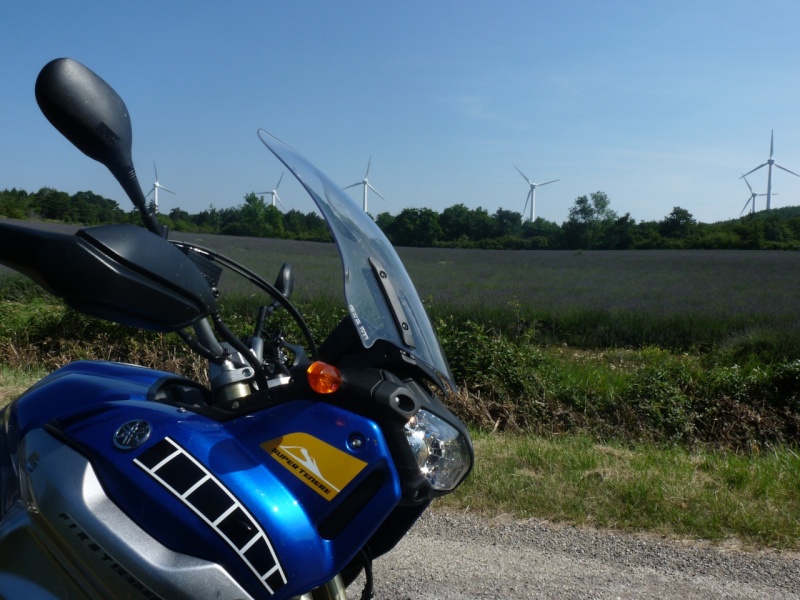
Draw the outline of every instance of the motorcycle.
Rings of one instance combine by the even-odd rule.
[[[140,214],[145,226],[113,225],[84,228],[71,236],[0,222],[0,262],[30,278],[78,312],[121,324],[159,332],[173,332],[208,363],[207,385],[179,375],[128,364],[77,360],[43,378],[0,412],[0,598],[345,599],[348,585],[363,573],[364,599],[372,596],[371,561],[391,550],[435,498],[453,491],[471,471],[474,455],[468,430],[442,402],[456,389],[449,367],[416,290],[394,249],[373,221],[341,189],[294,150],[260,129],[258,138],[295,176],[325,217],[342,259],[346,316],[319,346],[291,298],[294,276],[285,263],[274,285],[244,266],[208,248],[173,240],[149,211],[131,160],[131,122],[123,100],[103,79],[73,59],[58,59],[45,66],[36,80],[36,99],[46,118],[79,149],[111,170]],[[224,270],[245,278],[267,295],[250,336],[236,337],[219,317],[219,281]],[[281,309],[287,311],[304,341],[295,345],[266,327]]]

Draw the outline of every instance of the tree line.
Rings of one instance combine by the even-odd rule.
[[[676,207],[660,221],[636,221],[628,212],[621,216],[611,209],[610,198],[603,192],[599,191],[576,198],[569,211],[567,220],[560,224],[540,218],[525,222],[521,213],[499,208],[493,214],[481,207],[473,209],[458,203],[439,212],[429,208],[405,208],[397,216],[384,211],[374,219],[394,245],[401,246],[501,249],[565,249],[572,250],[615,249],[800,249],[800,207],[785,207],[712,224],[700,223],[684,208]],[[193,215],[177,207],[165,214],[156,215],[159,221],[172,230],[242,236],[268,237],[317,241],[331,241],[325,221],[314,212],[305,213],[295,210],[284,212],[266,202],[263,197],[251,192],[246,195],[241,205],[220,209],[212,207]],[[134,211],[123,211],[115,202],[88,191],[70,195],[48,187],[32,193],[15,189],[0,191],[0,216],[18,219],[44,219],[86,225],[113,223],[140,223],[139,215]]]
[[[685,208],[676,207],[660,221],[636,221],[628,212],[621,216],[611,209],[609,196],[599,191],[577,198],[570,209],[567,220],[560,224],[539,217],[532,222],[524,220],[520,213],[500,208],[492,214],[483,208],[471,209],[462,204],[456,204],[439,213],[427,208],[408,208],[395,215],[380,213],[375,220],[392,242],[397,246],[450,247],[496,249],[622,250],[627,249],[800,249],[800,207],[790,207],[761,212],[741,218],[712,224],[699,223]]]
[[[307,214],[293,209],[285,213],[265,202],[263,197],[251,192],[244,197],[244,202],[238,206],[219,209],[212,206],[196,214],[191,214],[179,208],[174,208],[168,213],[158,213],[157,220],[172,230],[240,236],[268,237],[322,241],[332,241],[325,220],[313,212]],[[100,196],[91,192],[78,192],[72,195],[49,188],[42,188],[37,192],[31,193],[15,189],[0,190],[0,217],[28,220],[50,220],[83,225],[94,225],[116,223],[141,224],[141,217],[135,209],[123,211],[115,201]]]

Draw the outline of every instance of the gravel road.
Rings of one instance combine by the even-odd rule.
[[[556,598],[649,599],[676,598],[682,599],[753,598],[800,599],[800,554],[774,551],[747,551],[704,544],[670,541],[655,537],[564,527],[534,520],[492,519],[429,510],[393,551],[374,562],[375,598],[379,600]],[[350,598],[359,598],[358,580],[349,590]]]

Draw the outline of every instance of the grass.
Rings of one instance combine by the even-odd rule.
[[[43,377],[47,373],[43,370],[28,370],[10,369],[4,366],[0,368],[0,410],[34,383]]]
[[[751,547],[767,547],[800,550],[800,457],[794,449],[783,447],[747,457],[735,453],[670,446],[599,443],[585,436],[542,437],[525,435],[497,435],[475,431],[476,465],[470,477],[457,492],[439,501],[446,508],[492,515],[509,514],[522,518],[533,517],[559,522],[628,531],[651,532],[667,536],[723,542],[731,541]]]

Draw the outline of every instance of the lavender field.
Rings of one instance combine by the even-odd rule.
[[[432,305],[475,310],[511,309],[517,303],[525,310],[567,312],[573,309],[611,311],[628,311],[662,315],[685,312],[709,315],[767,315],[799,317],[797,303],[800,299],[800,253],[779,251],[586,251],[579,253],[568,251],[531,251],[397,248],[422,298]],[[296,269],[298,293],[302,297],[340,294],[341,271],[334,245],[322,243],[177,233],[173,237],[207,246],[233,257],[268,277],[285,261],[291,262]]]
[[[764,336],[800,343],[800,253],[786,251],[688,250],[596,251],[533,251],[397,248],[430,313],[435,317],[455,315],[459,320],[472,320],[510,333],[533,332],[544,340],[591,346],[658,345],[676,348],[696,347]],[[173,233],[172,237],[213,249],[238,260],[271,281],[283,262],[291,262],[296,274],[295,298],[299,301],[328,301],[333,309],[341,307],[341,268],[335,246],[323,243],[201,234]],[[229,276],[220,284],[224,294],[247,295],[253,291]],[[48,228],[68,231],[76,228],[64,225],[40,225]]]
[[[769,251],[527,251],[397,248],[432,316],[457,315],[511,332],[534,329],[546,339],[595,346],[622,345],[702,346],[746,337],[769,335],[796,339],[800,337],[800,253]],[[331,244],[236,237],[175,234],[180,238],[210,247],[236,258],[270,279],[284,260],[292,263],[297,274],[296,297],[300,300],[323,297],[339,303],[342,277],[335,249]]]

